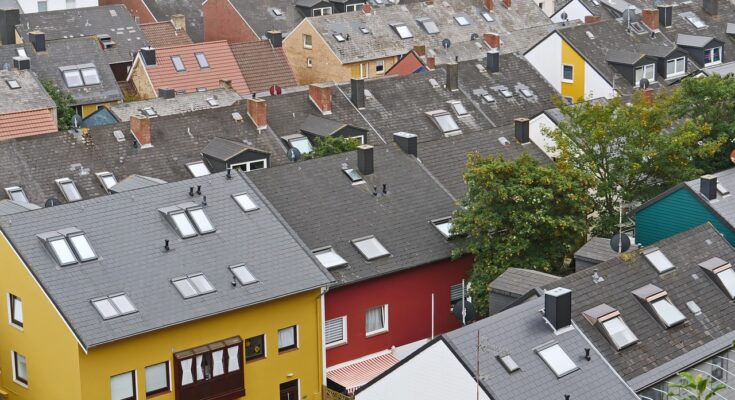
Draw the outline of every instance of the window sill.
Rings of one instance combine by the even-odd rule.
[[[302,47],[305,49],[309,49],[309,50],[313,49],[313,46],[309,46],[305,45]]]
[[[328,350],[334,348],[340,347],[348,344],[348,342],[346,341],[339,341],[341,342],[337,342],[325,345],[325,348]]]
[[[18,385],[26,389],[30,388],[29,387],[27,383],[23,383],[23,382],[16,380],[18,379],[13,378],[13,382]]]
[[[716,62],[706,63],[705,62],[704,67],[708,67],[721,64],[722,62],[723,61],[718,61]]]
[[[11,322],[10,321],[9,325],[21,332],[25,331],[23,326],[19,326]]]
[[[299,348],[297,347],[288,347],[290,348],[280,349],[278,350],[279,355],[288,353],[293,352],[299,350]]]
[[[245,364],[251,363],[266,359],[266,357],[265,355],[254,358],[248,359],[245,360]]]
[[[562,79],[562,81],[561,79],[562,83],[574,83],[574,81],[572,80]]]
[[[384,334],[389,332],[390,331],[387,328],[380,330],[367,333],[366,333],[365,337],[368,338]]]

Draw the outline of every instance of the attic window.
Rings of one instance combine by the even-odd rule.
[[[717,257],[714,257],[698,265],[706,270],[715,281],[731,299],[735,299],[735,271],[730,263],[723,260]]]
[[[510,355],[501,356],[499,355],[495,358],[501,363],[508,373],[511,373],[516,371],[520,369],[516,362],[513,359]]]
[[[189,216],[194,223],[199,234],[205,234],[213,232],[216,230],[212,224],[210,220],[204,211],[204,209],[200,207],[194,208],[188,208],[187,212]]]
[[[513,97],[513,93],[510,90],[506,89],[501,89],[500,91],[501,95],[506,98],[510,98]]]
[[[406,39],[413,38],[413,36],[409,28],[404,24],[391,24],[391,27],[394,29],[401,39]]]
[[[438,27],[435,22],[431,19],[426,17],[421,17],[416,19],[416,20],[428,34],[436,34],[440,32],[439,28]]]
[[[287,137],[287,141],[290,147],[295,148],[299,151],[302,155],[310,153],[314,150],[309,140],[306,136],[298,134],[299,135],[291,135]]]
[[[659,274],[664,273],[673,269],[674,269],[674,266],[664,254],[656,247],[648,249],[644,252],[644,256],[652,266],[656,269]]]
[[[83,200],[75,184],[71,179],[67,178],[56,179],[55,181],[65,198],[69,202],[73,202]]]
[[[469,115],[468,111],[460,101],[452,101],[450,103],[455,114],[459,117],[465,116]]]
[[[84,262],[94,260],[98,258],[91,246],[85,234],[79,230],[75,232],[70,232],[67,236],[67,238],[71,244],[77,257],[80,262]]]
[[[237,265],[231,266],[229,268],[233,274],[240,283],[242,285],[247,285],[258,281],[252,274],[244,264]]]
[[[345,41],[345,37],[341,33],[337,33],[333,35],[335,39],[339,42],[343,42]]]
[[[172,56],[171,55],[171,60],[177,72],[181,72],[186,71],[186,69],[182,60],[180,56],[176,55]]]
[[[153,117],[157,117],[158,115],[154,108],[149,106],[150,107],[145,107],[141,109],[140,110],[143,115],[150,118]]]
[[[324,267],[328,269],[342,266],[347,265],[347,261],[342,258],[331,246],[313,250],[312,252],[317,259],[322,265]]]
[[[70,228],[55,232],[51,232],[38,235],[52,254],[61,267],[74,264],[78,262],[85,262],[94,260],[98,258],[87,238],[85,233],[75,228]]]
[[[439,110],[426,113],[434,122],[445,135],[450,134],[456,134],[461,133],[460,129],[458,125],[450,113],[443,110]]]
[[[186,164],[186,167],[190,173],[194,177],[199,177],[203,176],[210,175],[210,171],[204,163],[203,161],[197,161],[191,162]]]
[[[9,80],[6,80],[6,83],[11,90],[13,90],[21,88],[21,86],[17,80],[13,79]]]
[[[207,279],[204,274],[200,273],[172,279],[172,282],[181,295],[186,299],[210,293],[215,291],[215,289]]]
[[[194,54],[199,65],[201,69],[209,68],[209,64],[205,54],[201,52],[198,52]]]
[[[85,86],[100,84],[100,79],[96,67],[89,67],[81,69],[81,73]]]
[[[482,12],[482,14],[481,14],[483,18],[486,22],[493,22],[494,20],[490,14],[489,12]]]
[[[78,263],[73,253],[69,244],[63,236],[59,235],[48,239],[47,243],[53,255],[61,267],[62,266],[66,266]]]
[[[457,15],[455,16],[454,17],[455,21],[461,26],[465,26],[470,25],[470,23],[466,16],[461,15]]]
[[[283,11],[281,9],[277,8],[273,8],[272,11],[275,16],[280,17],[284,15]]]
[[[431,223],[445,238],[451,238],[452,219],[453,218],[449,217],[434,220],[432,220]]]
[[[13,187],[8,187],[4,189],[9,199],[18,202],[23,202],[28,203],[28,200],[22,188],[18,186],[11,186]]]
[[[205,101],[207,101],[208,105],[212,107],[216,107],[219,106],[219,103],[217,99],[215,98],[209,98]]]
[[[360,30],[363,34],[367,34],[371,32],[370,31],[368,27],[363,26],[359,28]]]
[[[343,171],[347,177],[348,177],[352,184],[357,184],[362,183],[365,181],[363,179],[357,171],[353,169],[343,169]]]
[[[80,87],[84,85],[81,75],[79,70],[75,69],[63,71],[63,76],[67,87],[70,88]]]
[[[611,343],[619,350],[636,343],[638,339],[623,320],[620,312],[606,304],[602,304],[584,312],[583,315],[589,322],[598,327]]]
[[[578,367],[558,344],[555,344],[551,346],[537,351],[538,354],[554,373],[558,379],[578,369]]]
[[[186,213],[184,209],[175,206],[159,209],[159,212],[163,213],[177,232],[182,238],[189,238],[197,235],[197,231]]]
[[[102,317],[105,320],[133,313],[137,311],[134,305],[130,301],[126,294],[119,294],[92,300],[92,303]]]
[[[483,100],[488,103],[492,103],[496,101],[495,100],[493,96],[489,94],[483,94],[482,97]]]
[[[699,29],[703,28],[707,26],[697,15],[693,13],[689,13],[685,18],[686,18],[688,22],[692,24],[695,28]]]
[[[352,240],[351,243],[355,246],[365,259],[369,261],[390,255],[386,248],[373,236],[367,236],[369,237],[360,238]]]
[[[526,88],[522,89],[520,91],[525,97],[529,98],[533,96],[534,94],[535,93],[531,90]]]
[[[242,193],[238,194],[231,195],[241,209],[245,212],[253,211],[258,209],[258,207],[251,199],[246,193]]]
[[[668,296],[667,292],[652,284],[650,284],[634,291],[633,295],[643,302],[660,322],[667,328],[672,327],[685,321],[686,317],[682,313],[672,302]]]
[[[97,177],[102,186],[109,192],[110,188],[117,184],[117,181],[114,175],[110,172],[104,171],[106,172],[100,172],[95,174]]]

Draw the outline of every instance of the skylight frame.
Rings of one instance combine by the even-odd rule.
[[[197,297],[210,293],[217,292],[215,288],[203,273],[189,274],[191,275],[182,276],[171,279],[171,282],[183,298],[186,299]],[[207,286],[209,289],[202,290],[199,286]]]
[[[9,79],[5,81],[10,90],[16,90],[21,88],[21,86],[17,79]]]
[[[116,178],[112,172],[106,171],[96,173],[95,174],[103,188],[109,193],[111,188],[118,183]]]
[[[206,56],[205,53],[201,52],[197,52],[194,54],[198,64],[201,69],[206,69],[210,68],[210,65]]]
[[[513,93],[511,90],[507,89],[500,89],[499,91],[501,95],[505,98],[511,98],[513,97]]]
[[[298,137],[289,138],[288,141],[290,147],[295,148],[303,155],[313,152],[313,147],[311,143],[307,137],[303,135],[298,135]]]
[[[491,94],[487,93],[481,96],[484,101],[491,104],[491,103],[495,103],[495,99]]]
[[[243,212],[249,212],[254,211],[259,209],[259,207],[252,199],[248,193],[241,193],[233,194],[232,197],[236,204],[241,208]]]
[[[276,17],[280,17],[284,15],[283,11],[279,8],[274,8],[273,7],[272,12]]]
[[[735,271],[731,266],[718,272],[717,271],[716,276],[725,292],[729,295],[730,299],[735,299]]]
[[[185,72],[186,70],[185,64],[184,64],[183,60],[180,55],[172,55],[170,58],[173,65],[177,73],[178,72]]]
[[[555,343],[548,346],[535,350],[539,356],[553,372],[557,378],[561,378],[574,372],[579,369],[579,368],[558,343]]]
[[[458,25],[461,26],[469,26],[471,23],[468,17],[464,15],[456,15],[452,17]]]
[[[344,35],[340,33],[334,33],[333,36],[337,42],[341,42],[339,43],[346,41],[346,39]]]
[[[731,300],[735,299],[735,269],[733,269],[732,264],[718,257],[713,257],[699,264],[706,272]]]
[[[435,229],[446,239],[451,239],[455,236],[451,233],[452,223],[452,216],[431,220],[430,222]]]
[[[372,261],[380,258],[392,256],[391,254],[374,235],[368,236],[351,240],[353,245],[363,257],[367,261]],[[377,250],[377,253],[373,252]]]
[[[343,169],[343,172],[348,178],[353,185],[360,184],[365,182],[363,178],[356,169],[348,168],[347,169]]]
[[[465,107],[461,101],[451,101],[449,102],[455,115],[460,118],[465,117],[470,115],[468,109]]]
[[[191,207],[186,209],[186,213],[200,235],[204,235],[215,232],[216,228],[202,206],[198,206],[196,207]]]
[[[414,37],[412,33],[407,25],[403,23],[393,23],[395,24],[390,24],[393,29],[399,37],[401,40],[410,39]]]
[[[649,301],[650,306],[656,317],[667,329],[678,325],[686,321],[686,316],[673,303],[667,295]]]
[[[67,69],[61,71],[66,85],[69,88],[75,88],[84,86],[84,82],[80,70],[76,69]]]
[[[531,89],[527,88],[524,88],[520,89],[520,91],[523,96],[527,98],[530,98],[534,96],[535,94]]]
[[[493,22],[494,20],[490,13],[486,11],[483,11],[481,14],[481,15],[486,22]]]
[[[53,257],[59,265],[59,266],[64,267],[77,264],[80,261],[78,261],[70,243],[67,241],[65,236],[59,233],[56,234],[58,235],[49,237],[45,239],[48,248]],[[57,243],[60,247],[56,247]]]
[[[521,369],[518,365],[513,359],[510,354],[506,354],[508,355],[497,355],[496,358],[501,364],[508,373],[510,374]]]
[[[81,67],[80,72],[81,76],[85,86],[89,86],[101,84],[101,80],[97,68],[93,66],[82,68]]]
[[[68,202],[74,202],[82,200],[82,197],[75,183],[72,179],[66,177],[64,178],[56,179],[55,182],[67,201]]]
[[[98,255],[91,244],[86,234],[82,231],[75,231],[67,234],[66,237],[72,249],[77,260],[82,263],[98,259]]]
[[[440,30],[436,23],[433,19],[426,17],[420,17],[415,19],[424,30],[427,34],[432,35],[440,33]]]
[[[185,239],[197,236],[198,235],[197,230],[192,221],[190,220],[188,215],[185,210],[178,208],[166,214],[171,224],[177,232],[181,238]]]
[[[623,319],[619,312],[615,310],[615,312],[602,317],[598,321],[599,328],[601,329],[607,338],[616,348],[619,351],[638,343],[639,339],[637,337]],[[611,331],[615,328],[619,329],[615,332]],[[622,334],[623,341],[619,340]],[[610,326],[617,324],[619,326]]]
[[[658,247],[652,247],[643,252],[644,256],[650,265],[660,274],[668,272],[676,268],[674,265]]]
[[[200,177],[212,174],[204,162],[200,160],[199,161],[195,161],[187,163],[186,167],[190,174],[194,177]]]
[[[259,281],[252,273],[248,267],[244,264],[239,264],[228,267],[233,275],[241,285],[248,285],[259,282]]]
[[[343,257],[336,252],[332,246],[328,246],[319,248],[312,250],[312,253],[317,259],[324,268],[331,269],[346,266],[348,263]]]
[[[104,320],[108,320],[139,312],[126,293],[119,293],[117,294],[91,299],[90,301],[103,319]],[[106,314],[103,310],[105,307],[109,307],[110,314]]]
[[[29,203],[29,201],[22,187],[18,186],[12,186],[4,188],[6,194],[10,200],[18,202],[22,202]]]
[[[453,115],[449,112],[444,110],[438,110],[432,111],[426,113],[432,120],[436,126],[440,129],[443,134],[448,135],[457,134],[461,133],[461,129],[458,124],[454,119]]]

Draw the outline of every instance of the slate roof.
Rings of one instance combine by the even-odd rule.
[[[154,186],[167,183],[165,181],[155,178],[135,174],[127,177],[121,180],[115,185],[110,188],[110,191],[114,193],[120,193],[124,192],[138,189],[146,187]]]
[[[177,30],[171,21],[166,21],[162,22],[158,22],[145,24],[141,24],[139,26],[145,37],[147,44],[152,47],[157,48],[190,44],[193,42],[185,30]]]
[[[538,288],[552,283],[560,279],[560,277],[534,270],[517,268],[508,268],[503,273],[490,283],[489,287],[493,292],[497,291],[502,293],[519,297],[525,294],[534,288]]]
[[[607,261],[618,256],[618,253],[612,250],[609,238],[593,237],[574,253],[574,259],[582,259],[597,263]],[[637,250],[637,245],[631,244],[629,251]]]
[[[96,39],[91,37],[46,41],[46,52],[36,53],[31,44],[19,45],[8,45],[0,47],[0,65],[13,65],[13,57],[17,56],[17,47],[23,47],[30,59],[31,71],[35,73],[40,80],[51,80],[63,91],[69,93],[73,98],[76,105],[92,104],[118,101],[122,100],[122,95],[112,72],[108,64],[108,60]],[[85,64],[95,64],[101,84],[72,88],[68,88],[58,67],[80,65]]]
[[[128,121],[132,115],[142,115],[141,109],[149,107],[152,107],[159,116],[179,114],[195,111],[229,106],[241,99],[241,96],[232,90],[224,89],[217,89],[204,92],[195,92],[183,94],[177,94],[173,99],[166,99],[161,97],[148,100],[122,103],[110,108],[114,115],[121,121]],[[208,99],[216,99],[218,105],[214,106],[208,103]]]
[[[0,114],[44,108],[56,108],[55,104],[36,77],[29,71],[25,71],[13,69],[9,70],[0,70],[0,96],[3,100],[0,104]],[[6,82],[11,80],[15,80],[20,84],[20,88],[12,90]]]
[[[229,1],[247,23],[261,39],[266,39],[266,33],[271,30],[280,30],[284,36],[299,24],[303,18],[302,14],[296,9],[294,0],[231,0]],[[274,8],[282,11],[283,15],[279,17],[273,13]]]
[[[726,75],[731,73],[735,73],[735,62],[730,62],[703,68],[700,70],[707,75],[718,74],[722,76],[726,76]]]
[[[204,33],[202,3],[201,1],[162,0],[143,0],[146,6],[158,21],[170,21],[173,15],[181,14],[185,16],[186,28],[187,33],[194,42],[204,42]]]
[[[703,47],[713,40],[713,37],[703,36],[699,36],[684,34],[678,34],[676,37],[676,44],[678,45],[692,47]]]
[[[365,184],[352,185],[342,170],[343,164],[356,169],[356,151],[272,168],[251,171],[248,176],[311,250],[331,246],[349,265],[330,270],[340,286],[449,258],[454,245],[430,224],[431,220],[450,216],[456,207],[453,201],[422,168],[415,158],[404,153],[394,145],[374,148],[374,174],[364,176]],[[372,235],[392,254],[367,262],[350,241]],[[382,187],[385,183],[389,194],[383,196]],[[379,195],[373,195],[373,186],[378,186]]]
[[[4,200],[0,200],[0,216],[6,216],[16,214],[22,212],[34,210],[41,208],[34,204],[30,203],[20,202],[7,199],[2,199]]]
[[[329,136],[344,127],[345,127],[345,124],[340,122],[312,114],[308,116],[299,128],[300,130],[324,137]]]
[[[229,180],[220,175],[155,186],[115,195],[13,215],[12,220],[0,217],[0,227],[67,321],[84,347],[88,348],[174,325],[245,307],[324,286],[331,281],[331,277],[303,247],[299,240],[278,215],[252,186],[244,175],[236,174]],[[99,258],[93,261],[60,268],[36,235],[74,226],[84,232]],[[188,190],[191,185],[200,186],[208,201],[205,211],[215,228],[216,232],[180,240],[173,228],[157,210],[187,202],[201,203],[201,196],[189,197]],[[91,303],[90,299],[125,292],[137,309],[135,313],[104,321]],[[217,291],[185,300],[170,281],[173,277],[202,272]],[[230,285],[233,277],[227,266],[244,263],[259,282],[245,287]],[[244,213],[230,196],[245,192],[259,206],[258,210]],[[163,239],[171,239],[171,251],[163,251]]]
[[[705,224],[655,244],[675,266],[674,270],[660,275],[638,251],[633,251],[604,263],[596,265],[595,269],[604,281],[594,284],[592,276],[593,270],[582,270],[546,287],[564,287],[572,290],[572,318],[622,377],[637,391],[641,390],[729,347],[731,343],[726,343],[720,348],[712,349],[710,353],[702,354],[698,350],[725,335],[731,335],[735,329],[735,305],[698,264],[716,256],[729,262],[735,262],[735,251],[710,224]],[[587,321],[582,313],[603,303],[607,304],[619,311],[628,326],[640,341],[618,352],[598,329]],[[632,292],[649,284],[653,284],[668,292],[673,303],[686,317],[688,321],[667,330],[646,310]],[[694,315],[685,304],[694,300],[703,313]]]
[[[692,2],[680,2],[673,7],[672,26],[659,28],[672,40],[678,40],[676,35],[690,35],[716,38],[723,42],[724,47],[722,61],[726,62],[735,60],[735,48],[731,39],[726,32],[728,22],[732,22],[735,17],[735,6],[727,1],[718,1],[718,15],[713,16],[702,10],[702,0],[697,0]],[[706,26],[702,28],[697,28],[685,18],[686,13],[694,13]]]
[[[698,178],[685,183],[695,196],[699,196],[703,203],[708,205],[711,209],[732,226],[735,226],[735,198],[731,195],[724,196],[717,191],[717,198],[712,201],[710,201],[703,197],[700,192],[700,179]],[[717,182],[732,193],[735,189],[735,167],[711,174],[717,176]]]
[[[16,27],[24,42],[28,42],[28,31],[40,30],[45,33],[47,41],[70,38],[86,37],[105,34],[110,36],[115,45],[102,51],[109,64],[125,62],[132,62],[134,54],[145,44],[146,40],[137,23],[124,5],[112,5],[108,6],[90,7],[26,14],[20,14],[21,24]]]
[[[269,40],[262,40],[260,41],[230,44],[230,48],[240,68],[240,70],[251,92],[261,92],[268,91],[271,86],[275,84],[283,88],[297,86],[297,82],[294,73],[282,48],[273,48]]]

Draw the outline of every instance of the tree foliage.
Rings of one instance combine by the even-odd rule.
[[[569,168],[559,168],[554,165],[540,165],[538,161],[526,154],[512,161],[499,157],[485,157],[473,152],[469,157],[464,177],[468,187],[466,195],[461,201],[461,207],[453,216],[452,233],[462,235],[454,255],[470,254],[474,256],[475,262],[471,278],[470,295],[479,314],[486,315],[488,307],[487,296],[488,284],[509,267],[526,268],[555,273],[563,273],[563,259],[571,254],[585,241],[588,229],[587,216],[592,211],[592,203],[589,191],[593,180],[588,175]]]
[[[716,386],[712,386],[712,382],[708,378],[704,378],[701,374],[694,376],[690,373],[686,372],[682,372],[677,375],[684,378],[684,382],[679,384],[669,384],[670,389],[671,388],[683,389],[675,393],[673,391],[669,391],[668,395],[683,400],[709,400],[714,397],[717,393],[725,388],[725,385],[721,384]]]
[[[618,97],[605,102],[586,102],[573,105],[559,104],[560,110],[568,118],[559,124],[558,128],[548,133],[557,145],[552,150],[559,153],[557,164],[589,174],[595,178],[594,186],[596,219],[592,229],[594,234],[609,237],[617,232],[620,199],[630,205],[640,204],[681,181],[692,179],[702,173],[691,160],[710,157],[718,151],[725,139],[710,137],[710,125],[691,118],[676,119],[672,111],[672,104],[679,96],[660,95],[652,105],[648,103],[637,93],[629,105]],[[632,207],[628,207],[624,212],[629,213]]]
[[[45,90],[56,104],[57,112],[57,117],[59,130],[66,130],[73,127],[73,118],[76,112],[73,106],[74,100],[69,94],[62,91],[51,81],[45,80],[41,82]]]
[[[358,139],[339,136],[329,136],[322,138],[315,138],[313,145],[313,152],[303,155],[303,159],[309,159],[322,157],[356,150],[360,143]]]

